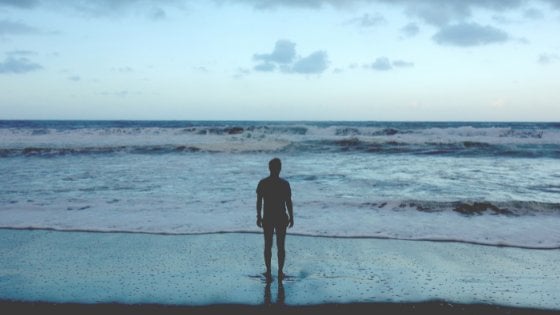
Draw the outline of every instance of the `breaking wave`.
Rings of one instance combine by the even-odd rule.
[[[62,155],[107,154],[161,154],[211,152],[239,153],[270,152],[359,152],[373,154],[396,154],[474,156],[497,156],[535,158],[547,157],[560,159],[560,126],[550,123],[458,123],[398,122],[389,123],[377,122],[160,122],[140,121],[136,122],[78,121],[0,121],[0,157],[34,156],[47,157]]]

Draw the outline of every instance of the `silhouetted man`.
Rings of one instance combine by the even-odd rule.
[[[290,185],[287,181],[279,177],[281,169],[281,161],[277,157],[269,161],[270,176],[263,179],[259,182],[257,189],[257,201],[256,205],[257,211],[257,226],[262,227],[264,232],[264,258],[266,267],[266,271],[265,275],[268,281],[272,281],[271,270],[271,263],[273,236],[275,230],[276,232],[277,253],[278,261],[278,276],[279,280],[284,278],[283,269],[285,258],[285,240],[287,226],[292,227],[294,223],[293,216],[293,210]],[[264,201],[264,216],[261,216],[263,199]]]

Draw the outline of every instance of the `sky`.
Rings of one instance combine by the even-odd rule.
[[[0,119],[257,120],[299,120],[560,121],[560,0],[177,0],[0,0]]]

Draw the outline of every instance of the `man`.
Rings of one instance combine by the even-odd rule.
[[[285,258],[285,240],[287,227],[293,227],[294,222],[293,217],[293,207],[291,197],[291,191],[289,182],[279,177],[281,169],[281,161],[277,157],[269,161],[270,176],[263,179],[259,182],[257,189],[257,201],[256,205],[257,211],[257,226],[263,228],[264,234],[264,257],[266,268],[265,274],[267,281],[272,281],[271,270],[272,244],[274,231],[276,231],[277,254],[278,260],[278,279],[282,280],[284,276],[283,269]],[[263,201],[264,199],[264,216],[261,216]],[[288,215],[286,213],[287,209]]]

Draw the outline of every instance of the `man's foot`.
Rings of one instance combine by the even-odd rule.
[[[281,271],[279,271],[278,274],[278,280],[281,281],[285,278],[285,274]]]

